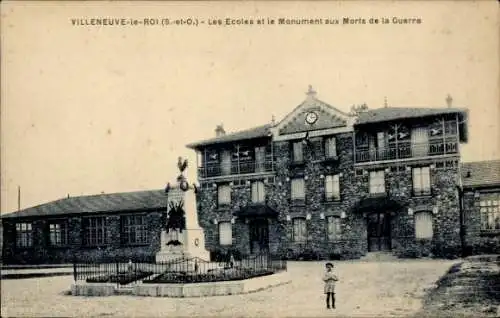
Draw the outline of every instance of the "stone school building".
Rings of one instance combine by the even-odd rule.
[[[468,142],[468,110],[454,107],[450,97],[442,107],[425,108],[385,107],[348,114],[318,99],[315,92],[310,88],[304,101],[280,121],[233,133],[226,133],[221,125],[217,127],[214,138],[190,144],[189,148],[196,151],[199,189],[197,196],[199,225],[204,228],[206,247],[214,256],[232,253],[242,256],[268,252],[292,259],[353,259],[375,252],[390,253],[400,257],[455,257],[465,254],[500,253],[500,160],[469,163],[461,163],[461,146]],[[3,216],[3,263],[42,262],[69,262],[75,259],[136,259],[151,260],[160,248],[160,215],[167,208],[164,190],[64,198]]]

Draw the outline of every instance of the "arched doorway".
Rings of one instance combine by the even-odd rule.
[[[368,247],[368,252],[383,251],[391,251],[391,217],[390,213],[382,212],[378,211],[376,212],[372,212],[367,214],[367,225]]]

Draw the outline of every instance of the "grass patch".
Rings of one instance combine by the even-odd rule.
[[[478,312],[476,313],[488,316],[497,312],[491,309],[500,305],[500,269],[496,263],[492,262],[472,262],[466,261],[452,265],[447,272],[436,283],[436,287],[429,291],[424,300],[424,312],[428,311],[443,313]]]

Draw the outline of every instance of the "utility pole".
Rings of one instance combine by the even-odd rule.
[[[21,189],[19,185],[18,187],[18,211],[20,211],[21,207],[20,209],[21,203]]]

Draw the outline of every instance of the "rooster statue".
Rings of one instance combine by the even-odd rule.
[[[184,161],[182,157],[178,157],[178,167],[181,173],[183,173],[187,167],[188,165],[188,161],[186,158]]]

